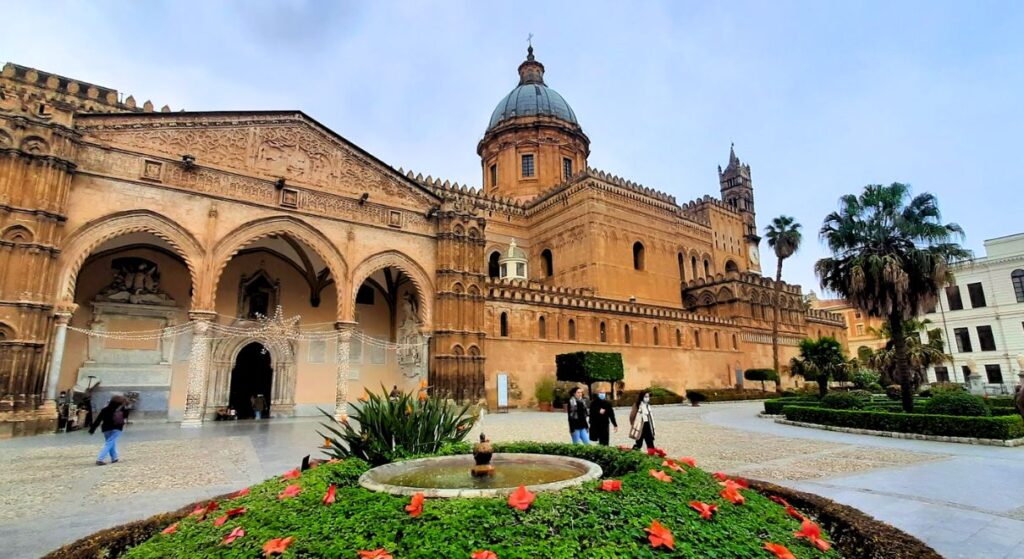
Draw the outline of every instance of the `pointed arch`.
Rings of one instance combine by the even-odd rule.
[[[432,315],[434,290],[430,277],[422,267],[411,258],[399,251],[389,250],[374,255],[367,258],[356,267],[352,274],[350,285],[358,287],[376,271],[389,267],[393,267],[401,271],[409,277],[416,290],[420,299],[418,312],[422,327],[432,331]],[[354,292],[350,298],[354,304]]]

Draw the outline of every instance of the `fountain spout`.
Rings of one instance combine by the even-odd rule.
[[[482,432],[480,435],[480,441],[473,446],[473,451],[474,460],[476,465],[470,470],[473,477],[488,477],[494,475],[494,466],[490,464],[493,453],[493,447],[490,441],[486,437]]]

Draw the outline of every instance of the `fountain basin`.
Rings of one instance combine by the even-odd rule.
[[[426,497],[439,498],[468,497],[487,497],[508,495],[521,485],[525,485],[531,492],[556,491],[600,478],[603,470],[597,464],[582,459],[554,455],[517,453],[513,454],[495,453],[490,462],[495,468],[495,475],[486,477],[472,477],[470,471],[476,463],[471,455],[462,455],[417,459],[387,464],[369,470],[359,477],[359,484],[366,489],[398,495],[413,495],[422,491]]]

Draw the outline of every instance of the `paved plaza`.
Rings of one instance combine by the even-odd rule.
[[[760,402],[690,406],[656,407],[657,444],[676,456],[694,456],[703,468],[767,480],[819,494],[856,507],[919,537],[950,558],[1021,558],[1024,550],[1024,448],[988,447],[871,437],[784,426],[759,417]],[[317,419],[209,423],[200,429],[181,429],[177,424],[145,423],[131,425],[120,441],[121,463],[99,467],[93,464],[103,437],[80,432],[0,441],[0,540],[5,544],[5,557],[32,558],[100,529],[126,522],[249,485],[297,466],[304,454],[318,455]],[[562,413],[517,412],[486,416],[481,427],[492,440],[568,441],[567,423]],[[625,428],[613,436],[613,444],[626,444]],[[616,412],[624,419],[629,410]]]

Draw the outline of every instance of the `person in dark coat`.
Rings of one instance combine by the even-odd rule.
[[[105,438],[105,443],[96,460],[96,465],[105,465],[104,459],[109,453],[111,464],[117,463],[119,459],[116,447],[116,443],[122,432],[128,416],[128,411],[125,406],[126,401],[124,397],[119,395],[113,395],[107,405],[99,412],[88,433],[93,434],[99,426]]]
[[[609,446],[609,421],[617,433],[618,429],[613,407],[610,402],[606,400],[606,392],[600,389],[597,393],[597,398],[592,403],[590,407],[590,432],[591,438],[595,440],[601,445]]]
[[[648,449],[655,448],[654,443],[655,432],[653,418],[650,403],[650,395],[648,391],[644,390],[640,394],[633,406],[630,415],[630,424],[631,426],[630,437],[636,441],[632,449],[639,450],[643,444],[646,444]]]
[[[581,443],[584,444],[590,444],[588,419],[588,407],[586,402],[579,387],[574,387],[570,392],[570,397],[566,405],[568,416],[569,428],[573,444]]]

